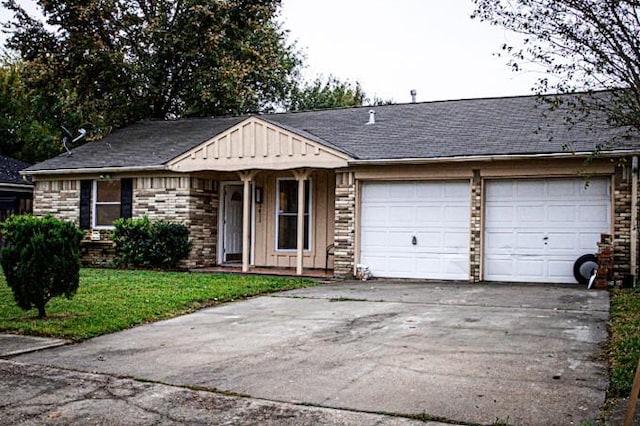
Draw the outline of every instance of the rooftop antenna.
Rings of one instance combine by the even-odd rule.
[[[79,129],[79,135],[74,138],[69,130],[65,127],[61,125],[61,131],[62,129],[63,136],[62,140],[63,146],[67,152],[67,156],[71,156],[72,154],[67,144],[72,144],[82,140],[86,135],[87,131],[83,128]]]

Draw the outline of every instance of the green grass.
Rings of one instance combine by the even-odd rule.
[[[609,346],[609,357],[611,368],[611,381],[609,389],[609,397],[615,398],[629,396],[632,386],[635,373],[640,355],[640,288],[628,289],[613,290],[611,299],[609,329],[611,334]]]
[[[47,319],[37,319],[37,310],[24,311],[16,306],[10,289],[0,273],[0,332],[5,332],[65,338],[76,341],[129,328],[136,325],[174,317],[206,306],[260,294],[315,285],[313,281],[290,278],[217,274],[95,269],[82,269],[80,275],[80,286],[74,299],[54,298],[47,305]]]

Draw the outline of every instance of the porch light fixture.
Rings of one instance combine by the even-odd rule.
[[[255,192],[254,197],[256,205],[257,204],[262,204],[263,202],[263,188],[261,187],[255,187]]]

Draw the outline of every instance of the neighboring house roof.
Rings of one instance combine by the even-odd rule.
[[[30,166],[30,164],[8,157],[0,155],[0,185],[6,184],[17,185],[31,185],[20,175],[20,171]]]
[[[613,129],[594,115],[583,121],[568,127],[565,112],[561,110],[552,111],[535,96],[520,96],[388,105],[260,115],[257,117],[308,139],[346,153],[355,160],[428,159],[473,156],[533,155],[567,152],[592,152],[597,144],[618,138],[614,149],[640,149],[640,139],[624,137],[624,129]],[[31,167],[26,171],[91,168],[163,166],[171,160],[248,118],[240,117],[191,119],[172,121],[144,121],[119,130],[98,142],[90,142],[74,150],[71,156],[64,154]],[[371,108],[375,111],[375,124],[367,124]]]

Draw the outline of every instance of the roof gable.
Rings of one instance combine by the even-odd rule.
[[[335,168],[346,167],[351,157],[344,153],[310,138],[268,121],[252,116],[208,140],[198,145],[167,163],[169,170],[184,172],[204,170],[235,171],[253,169],[282,170],[305,167],[322,168]]]

